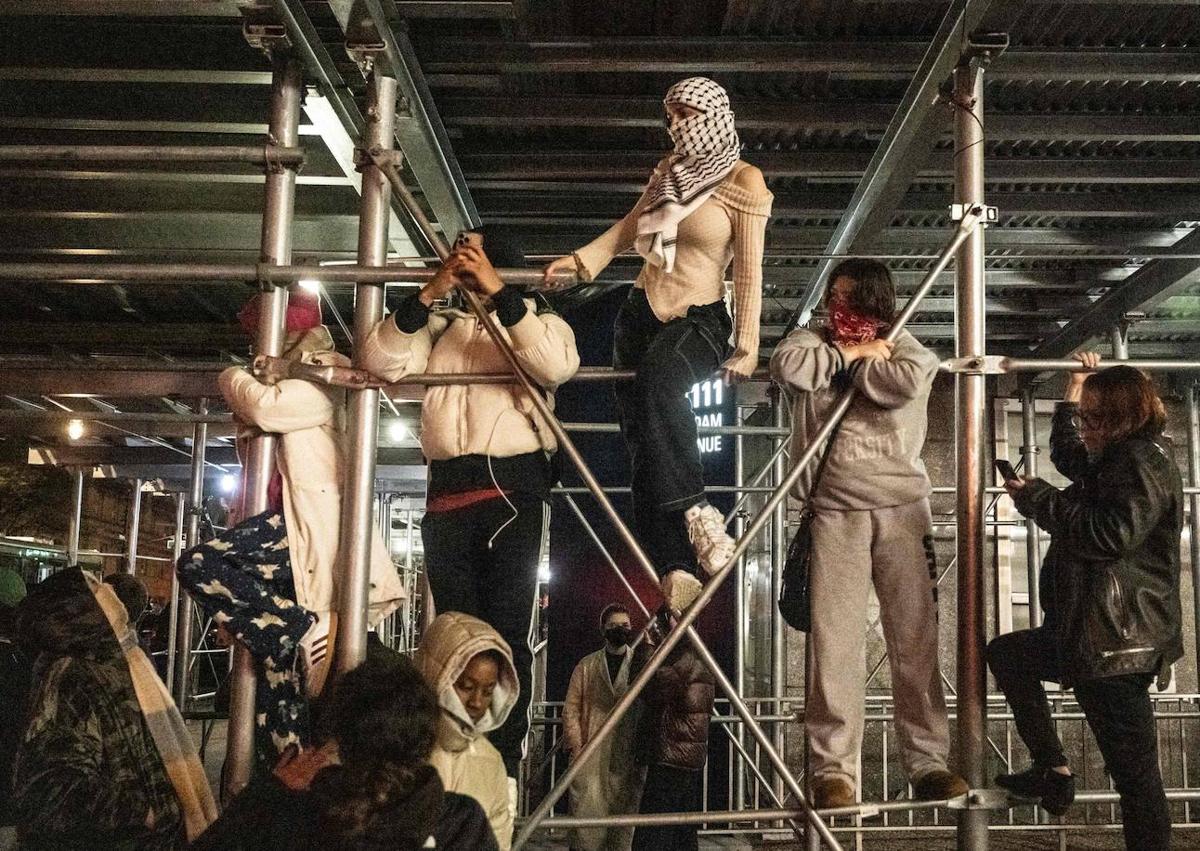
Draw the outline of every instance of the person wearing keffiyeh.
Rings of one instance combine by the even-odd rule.
[[[711,576],[727,563],[734,547],[720,512],[706,502],[695,420],[685,396],[692,385],[719,373],[727,385],[747,378],[758,364],[764,234],[773,199],[759,170],[740,159],[740,142],[727,92],[712,80],[698,76],[675,83],[663,98],[673,150],[657,164],[640,199],[626,216],[597,239],[546,267],[548,285],[559,272],[574,271],[582,281],[593,281],[615,256],[632,247],[644,259],[643,267],[615,322],[614,368],[636,371],[636,378],[616,386],[618,418],[631,460],[635,528],[661,576],[671,608],[685,608],[699,591],[698,566]],[[733,319],[726,306],[725,272],[733,262]]]
[[[929,479],[920,455],[927,428],[927,405],[939,360],[906,331],[893,342],[883,338],[895,315],[895,291],[889,269],[874,260],[846,260],[831,271],[824,299],[828,317],[823,327],[795,330],[777,346],[771,360],[771,374],[793,401],[793,458],[809,445],[848,386],[859,392],[827,450],[829,458],[814,494],[811,470],[800,479],[795,496],[813,507],[811,584],[813,661],[806,706],[806,722],[811,744],[815,807],[823,808],[853,805],[863,727],[865,644],[868,590],[873,583],[880,601],[882,630],[890,655],[895,711],[903,764],[919,800],[942,800],[965,794],[968,785],[947,769],[949,730],[938,665],[936,564],[933,553]]]

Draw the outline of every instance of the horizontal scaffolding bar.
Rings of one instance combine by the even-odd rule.
[[[181,146],[117,145],[6,145],[0,146],[0,162],[63,163],[98,162],[214,163],[218,162],[293,167],[303,165],[306,151],[299,147],[285,147],[267,144],[259,146]]]

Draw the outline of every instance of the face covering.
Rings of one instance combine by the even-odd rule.
[[[611,646],[616,647],[624,646],[628,644],[632,637],[632,631],[628,627],[616,626],[605,629],[603,634],[606,640]]]
[[[828,327],[835,342],[844,345],[856,345],[872,341],[878,337],[878,333],[884,323],[855,311],[848,301],[838,298],[830,302],[829,309]]]

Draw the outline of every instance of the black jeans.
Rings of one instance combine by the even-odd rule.
[[[616,370],[636,370],[636,379],[616,384],[617,415],[630,459],[635,531],[661,573],[678,566],[695,570],[695,559],[683,525],[682,512],[704,500],[704,486],[695,419],[686,395],[694,384],[709,379],[728,355],[732,322],[723,302],[691,307],[686,316],[664,323],[655,318],[643,289],[634,288],[618,313],[615,325],[613,365]]]
[[[1171,821],[1159,767],[1156,728],[1148,690],[1153,674],[1133,674],[1084,680],[1074,685],[1075,695],[1093,732],[1120,797],[1126,846],[1141,851],[1161,851],[1170,847]],[[1061,681],[1061,672],[1055,636],[1043,628],[1000,635],[987,646],[988,664],[1012,708],[1019,734],[1029,749],[1035,764],[1049,768],[1068,765],[1054,727],[1042,681]]]
[[[493,499],[449,512],[426,513],[421,523],[427,574],[438,614],[455,610],[478,618],[491,625],[510,646],[520,685],[518,700],[505,723],[487,736],[503,757],[508,775],[514,778],[524,753],[530,720],[534,610],[537,604],[538,566],[542,540],[545,503],[534,495],[515,493],[508,498],[517,508],[516,518],[504,499]]]
[[[701,771],[681,769],[663,765],[651,765],[648,770],[639,811],[644,814],[657,813],[698,812],[701,807]],[[685,825],[643,826],[635,830],[631,851],[695,851],[698,847],[697,831],[699,824]]]

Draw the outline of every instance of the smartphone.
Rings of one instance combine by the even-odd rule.
[[[1019,478],[1012,464],[1006,459],[998,459],[994,461],[994,466],[996,470],[1005,481],[1011,481]]]
[[[459,232],[455,240],[454,247],[456,249],[467,246],[471,246],[482,249],[483,245],[483,234],[473,231],[464,230]]]

